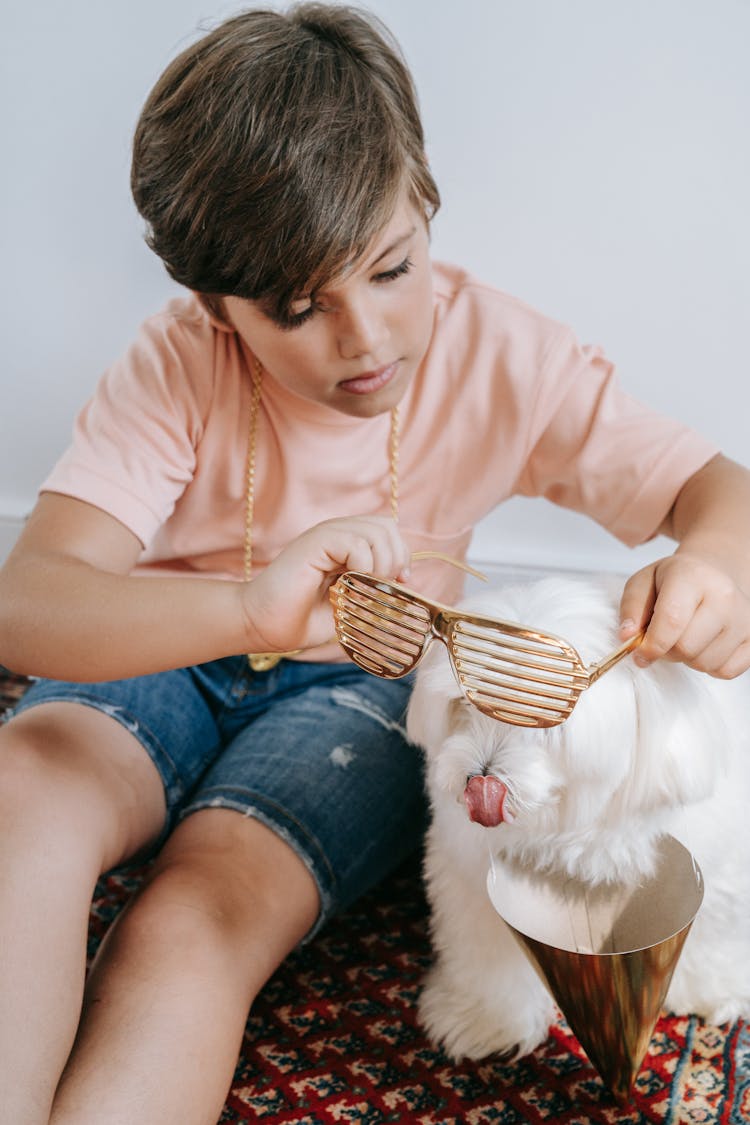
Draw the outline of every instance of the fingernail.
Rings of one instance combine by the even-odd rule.
[[[643,668],[647,667],[652,663],[649,659],[643,656],[640,652],[636,652],[633,657],[634,661],[636,665]]]
[[[630,632],[635,630],[636,624],[634,620],[629,618],[621,621],[619,628],[621,633]]]

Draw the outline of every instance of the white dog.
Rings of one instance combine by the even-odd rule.
[[[406,723],[410,738],[425,749],[432,820],[427,842],[425,870],[435,960],[420,998],[420,1017],[429,1035],[454,1057],[478,1058],[497,1052],[525,1055],[543,1041],[557,1013],[553,1002],[512,935],[490,904],[486,888],[490,848],[497,856],[515,856],[543,871],[560,871],[596,884],[650,872],[656,839],[667,832],[677,837],[697,858],[705,880],[705,896],[673,977],[666,1003],[672,1011],[697,1014],[714,1023],[750,1016],[750,675],[726,683],[664,659],[643,670],[628,656],[583,693],[568,720],[548,730],[521,728],[485,716],[464,698],[450,668],[445,647],[436,640],[419,670]],[[486,592],[463,603],[466,608],[550,632],[569,640],[588,665],[617,648],[618,592],[607,584],[549,577],[534,584]]]

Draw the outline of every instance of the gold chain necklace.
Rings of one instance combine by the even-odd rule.
[[[252,388],[248,434],[248,449],[247,460],[243,575],[246,582],[252,578],[254,509],[255,501],[257,437],[263,370],[258,360],[254,359],[252,374]],[[389,458],[390,502],[392,518],[398,523],[399,509],[399,488],[398,473],[399,451],[399,416],[398,407],[394,406],[390,413],[391,420],[388,447]],[[297,655],[301,650],[282,653],[248,653],[248,661],[253,671],[260,672],[270,670],[284,658]]]

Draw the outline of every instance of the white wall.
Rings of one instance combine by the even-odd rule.
[[[370,0],[370,5],[399,36],[420,88],[430,156],[445,201],[432,235],[436,254],[461,261],[489,280],[575,326],[583,340],[604,343],[630,392],[704,430],[733,457],[748,463],[747,311],[750,306],[750,65],[750,3],[739,0],[452,0]],[[66,0],[40,0],[27,6],[2,0],[3,175],[0,179],[3,337],[0,410],[0,558],[34,499],[36,486],[68,441],[71,419],[106,364],[123,348],[140,319],[161,304],[174,287],[141,241],[141,226],[128,194],[129,141],[140,105],[164,64],[204,25],[241,7],[216,0]],[[514,501],[481,525],[475,541],[475,557],[509,563],[627,569],[664,547],[657,543],[630,553],[583,519],[534,501]]]

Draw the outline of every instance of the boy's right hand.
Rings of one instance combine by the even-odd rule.
[[[330,640],[334,633],[328,591],[340,574],[348,570],[358,570],[383,577],[404,580],[408,577],[409,551],[394,521],[388,517],[360,516],[329,520],[314,526],[291,543],[255,578],[243,584],[241,590],[242,606],[248,639],[247,652],[285,652],[316,647]]]

